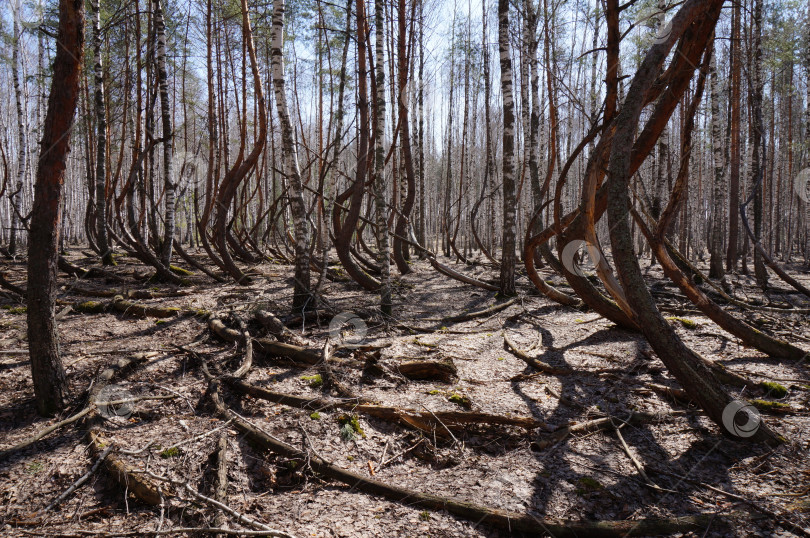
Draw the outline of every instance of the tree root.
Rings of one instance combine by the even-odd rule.
[[[300,346],[304,345],[304,340],[285,326],[278,317],[268,311],[262,310],[258,310],[255,315],[260,324],[274,337],[280,341],[291,344]]]

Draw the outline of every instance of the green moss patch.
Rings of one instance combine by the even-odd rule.
[[[679,322],[684,328],[692,330],[696,329],[700,325],[693,320],[685,318],[679,317],[670,316],[665,318],[669,321]]]
[[[576,491],[578,494],[582,494],[594,492],[605,488],[600,482],[593,478],[589,477],[581,477],[577,482],[577,487]]]
[[[341,425],[340,432],[341,438],[346,441],[352,440],[358,435],[366,439],[366,434],[361,426],[357,415],[342,414],[337,417],[337,422]]]
[[[317,374],[309,376],[301,376],[301,379],[308,382],[308,385],[312,388],[317,388],[323,385],[323,380],[321,374]]]
[[[791,406],[788,404],[759,399],[750,400],[750,402],[753,406],[759,410],[764,411],[768,411],[780,413],[784,413],[791,410]]]
[[[466,409],[470,409],[472,406],[471,400],[466,396],[463,395],[456,392],[453,392],[448,395],[447,400]]]
[[[766,381],[759,384],[766,392],[766,396],[777,398],[782,398],[787,395],[787,388],[780,384],[775,382],[770,382]]]

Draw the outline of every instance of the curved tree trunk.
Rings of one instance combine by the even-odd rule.
[[[408,245],[399,238],[407,236],[407,229],[415,200],[416,188],[416,183],[412,152],[409,112],[408,74],[410,59],[406,49],[407,37],[405,0],[399,0],[398,79],[399,84],[398,101],[398,110],[402,160],[404,167],[404,183],[407,188],[395,228],[395,234],[393,242],[393,258],[401,275],[412,272],[411,266],[407,263]],[[414,8],[411,13],[413,19]]]
[[[608,212],[611,244],[617,270],[628,300],[638,319],[640,328],[656,353],[690,396],[701,406],[715,423],[723,427],[725,413],[732,400],[702,360],[685,345],[659,311],[644,281],[634,249],[628,216],[632,207],[628,189],[630,179],[631,155],[636,129],[646,95],[661,70],[662,65],[676,40],[680,37],[679,49],[706,43],[714,29],[723,4],[722,0],[687,0],[672,21],[672,32],[666,41],[653,45],[648,52],[631,85],[617,120],[617,128],[611,147]],[[748,440],[774,444],[779,442],[777,437],[763,422]],[[737,413],[733,413],[732,420],[736,419]]]

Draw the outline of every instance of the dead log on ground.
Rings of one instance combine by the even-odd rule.
[[[396,369],[400,374],[408,379],[415,380],[429,380],[440,381],[446,383],[452,383],[458,376],[456,367],[451,359],[446,359],[441,361],[415,360],[404,362],[397,365]]]

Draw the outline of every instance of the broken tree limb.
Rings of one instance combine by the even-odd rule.
[[[310,366],[319,364],[321,360],[321,350],[313,348],[309,348],[288,344],[271,339],[265,338],[261,338],[254,341],[255,350],[268,355],[273,355],[287,358],[296,363]]]
[[[227,503],[227,488],[228,484],[227,473],[228,467],[227,450],[228,446],[227,439],[227,431],[220,434],[217,445],[216,458],[217,468],[214,497],[218,501],[224,504]],[[225,524],[225,518],[223,512],[218,512],[214,519],[214,524],[218,527],[223,527]]]
[[[27,291],[22,287],[15,284],[9,281],[4,273],[0,272],[0,287],[9,291],[15,294],[24,299],[25,299],[27,295]]]
[[[33,436],[9,448],[0,451],[0,462],[6,460],[10,455],[23,449],[33,444],[47,435],[62,427],[75,422],[87,415],[93,410],[93,406],[89,406],[68,418],[50,426],[38,432]]]
[[[328,341],[324,344],[322,352],[322,359],[320,365],[320,370],[323,382],[323,389],[327,391],[333,388],[337,394],[343,397],[358,401],[361,399],[338,378],[333,367],[333,362],[331,358],[331,347]]]
[[[142,305],[125,300],[123,296],[119,295],[112,299],[112,307],[113,309],[126,315],[130,315],[140,317],[154,317],[163,319],[177,316],[183,311],[177,307],[165,307],[146,305]]]
[[[437,261],[434,256],[428,256],[428,260],[433,267],[435,269],[446,276],[462,282],[468,284],[491,291],[499,291],[499,287],[465,275]]]

